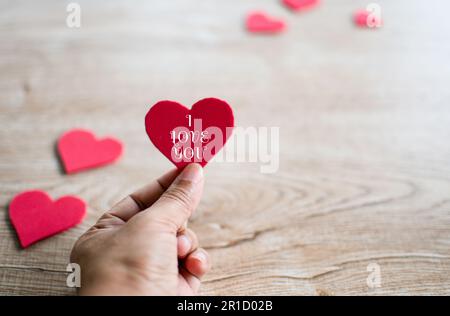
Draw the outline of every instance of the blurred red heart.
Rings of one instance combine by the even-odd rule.
[[[355,25],[362,28],[373,28],[375,29],[380,27],[383,23],[382,19],[371,12],[364,9],[359,9],[361,10],[358,10],[354,13],[353,18]]]
[[[174,101],[161,101],[152,106],[146,115],[145,120],[146,131],[151,141],[161,152],[166,157],[179,168],[183,168],[186,165],[192,162],[197,162],[204,167],[218,151],[224,146],[231,134],[232,129],[234,126],[234,118],[232,109],[226,102],[215,98],[206,98],[195,103],[190,110],[184,106]],[[199,141],[199,138],[202,133],[207,136],[204,143]],[[214,129],[217,133],[213,136],[221,136],[222,138],[212,138]],[[180,152],[182,159],[177,159]],[[181,140],[177,138],[184,134]],[[212,153],[205,156],[205,152]]]
[[[283,2],[286,6],[295,11],[300,11],[310,9],[319,4],[319,0],[283,0]]]
[[[21,246],[25,248],[38,241],[64,231],[82,222],[86,212],[86,207],[84,202],[79,198],[72,196],[65,196],[53,202],[46,192],[35,190],[37,191],[29,191],[21,193],[14,197],[9,206],[9,214],[11,222],[17,233]]]
[[[111,163],[119,158],[122,153],[122,145],[120,141],[111,137],[97,140],[92,132],[80,129],[74,129],[67,132],[61,136],[58,142],[58,149],[65,171],[69,174],[105,165]]]
[[[248,31],[256,33],[278,33],[284,30],[286,26],[284,21],[280,19],[277,19],[270,17],[266,14],[262,12],[251,12],[247,17],[246,23]]]

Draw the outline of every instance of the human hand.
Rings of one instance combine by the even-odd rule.
[[[197,164],[189,164],[181,173],[177,170],[171,171],[122,200],[100,218],[94,226],[81,236],[72,249],[71,262],[79,264],[81,269],[81,282],[80,295],[194,295],[198,292],[201,277],[210,269],[210,260],[208,254],[204,249],[198,248],[198,241],[194,232],[186,227],[187,221],[197,206],[202,194],[204,180],[202,167]]]

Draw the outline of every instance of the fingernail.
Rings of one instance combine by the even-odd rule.
[[[181,251],[182,252],[181,255],[186,255],[186,253],[191,247],[191,240],[185,235],[181,235],[179,236],[178,237],[178,249],[179,255]]]
[[[203,178],[203,169],[199,164],[195,163],[191,163],[185,167],[181,173],[178,177],[179,180],[182,180],[189,181],[195,184],[196,183],[200,182]]]
[[[198,250],[194,255],[193,253],[193,257],[199,261],[203,263],[206,263],[207,259],[207,255],[201,250]]]

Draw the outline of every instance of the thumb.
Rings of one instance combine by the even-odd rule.
[[[203,169],[199,164],[193,163],[186,166],[169,187],[151,207],[145,211],[151,216],[152,220],[166,226],[171,232],[176,233],[182,227],[192,214],[199,202],[203,191],[203,185],[204,181],[203,174]]]

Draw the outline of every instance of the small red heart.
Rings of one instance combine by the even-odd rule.
[[[35,190],[21,193],[15,196],[9,206],[9,214],[11,222],[17,233],[21,246],[25,248],[38,241],[64,231],[82,222],[86,213],[86,204],[80,199],[73,196],[65,196],[53,202],[48,194],[42,191]]]
[[[353,18],[355,25],[362,28],[373,28],[375,29],[379,27],[383,24],[383,22],[380,17],[378,22],[376,15],[371,13],[371,12],[364,9],[360,9],[362,10],[358,10],[354,13]],[[370,23],[372,23],[374,27],[370,27]]]
[[[122,145],[120,141],[110,137],[99,140],[97,140],[92,132],[80,129],[73,129],[63,134],[58,141],[58,150],[65,169],[66,173],[70,174],[89,169],[105,165],[111,163],[119,158],[122,153]]]
[[[284,30],[286,26],[284,21],[280,19],[277,19],[270,17],[266,14],[262,12],[251,12],[247,17],[246,23],[248,31],[256,33],[278,33]]]
[[[318,0],[283,0],[283,2],[286,6],[295,11],[301,11],[310,9],[314,7],[319,4],[320,1]]]
[[[146,115],[145,120],[146,131],[151,141],[161,152],[166,157],[179,168],[182,168],[188,164],[194,162],[204,166],[215,156],[225,144],[230,136],[234,125],[234,118],[232,109],[226,102],[215,98],[206,98],[195,103],[190,110],[184,106],[174,101],[161,101],[152,106]]]

